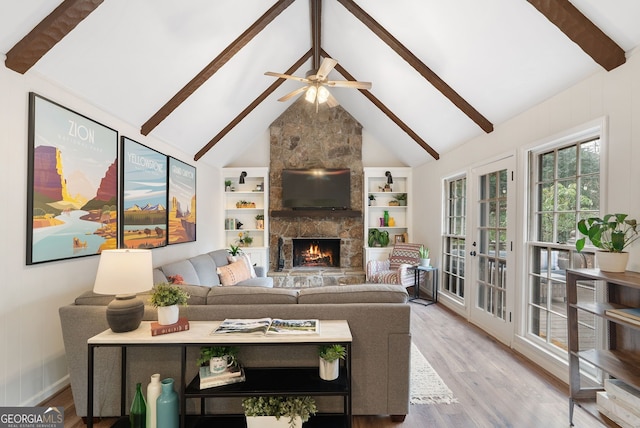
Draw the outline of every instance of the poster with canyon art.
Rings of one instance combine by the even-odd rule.
[[[150,249],[167,245],[167,183],[168,179],[167,156],[126,137],[122,137],[122,168],[123,172],[121,198],[121,248]]]
[[[27,248],[26,261],[27,265],[99,254],[102,250],[118,248],[117,220],[118,208],[117,202],[118,174],[117,168],[118,135],[116,131],[68,109],[34,93],[29,93],[29,138],[27,211],[30,218],[27,225]]]
[[[168,237],[168,244],[174,244],[196,241],[196,168],[170,156],[169,159],[169,203],[168,224],[169,228]]]

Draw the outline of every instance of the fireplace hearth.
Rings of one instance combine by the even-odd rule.
[[[340,239],[322,238],[293,238],[293,256],[292,267],[340,267]]]

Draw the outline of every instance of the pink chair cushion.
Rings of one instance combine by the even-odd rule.
[[[389,257],[390,265],[389,269],[393,271],[399,269],[402,264],[407,264],[414,265],[418,264],[420,259],[419,252],[420,244],[404,243],[399,243],[394,245],[392,252]]]

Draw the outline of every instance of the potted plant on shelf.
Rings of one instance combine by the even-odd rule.
[[[158,316],[158,323],[161,325],[167,325],[174,324],[178,321],[179,313],[178,305],[186,305],[190,296],[182,286],[166,283],[159,283],[154,286],[150,300],[151,305],[157,308]]]
[[[420,265],[426,267],[430,267],[429,249],[423,245],[419,248]]]
[[[319,361],[319,374],[321,379],[329,381],[337,379],[339,375],[339,360],[344,360],[346,356],[346,350],[344,346],[337,344],[329,344],[327,345],[322,345],[318,347]]]
[[[243,252],[242,251],[239,245],[235,246],[232,244],[230,244],[230,248],[227,250],[231,256],[236,256]]]
[[[394,199],[398,201],[399,206],[406,206],[407,204],[407,195],[406,193],[402,193],[394,196]]]
[[[638,236],[637,223],[635,219],[628,219],[628,214],[618,214],[608,214],[601,218],[595,217],[580,220],[578,223],[578,231],[584,236],[576,241],[576,248],[579,252],[583,250],[585,246],[587,236],[595,248],[596,247],[602,250],[596,252],[596,257],[600,270],[610,272],[625,272],[629,254],[623,250],[636,240]]]
[[[243,232],[239,232],[238,235],[239,239],[238,240],[238,245],[240,246],[244,246],[249,247],[252,243],[254,238],[250,236],[250,232],[249,231],[245,231]]]
[[[227,367],[234,366],[238,364],[237,358],[238,348],[230,346],[204,346],[200,348],[200,355],[197,361],[198,366],[204,366],[209,365],[211,373],[220,373],[226,370]]]
[[[310,416],[315,415],[317,410],[315,400],[309,396],[295,396],[283,397],[275,396],[263,397],[249,397],[244,399],[242,403],[247,423],[247,428],[302,428],[302,423],[309,420]]]
[[[232,181],[230,180],[225,180],[225,190],[226,192],[230,192],[231,190]]]
[[[388,231],[381,231],[377,228],[373,228],[369,230],[368,239],[368,243],[369,247],[386,247],[389,242],[389,235]]]
[[[375,195],[371,194],[369,194],[368,197],[369,202],[369,206],[376,206],[376,200]]]
[[[261,230],[264,229],[264,214],[258,214],[255,216],[256,224],[256,228]]]

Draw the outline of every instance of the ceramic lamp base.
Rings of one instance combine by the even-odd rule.
[[[137,329],[140,325],[144,314],[144,303],[136,295],[129,295],[127,296],[118,296],[107,306],[106,315],[109,326],[113,332],[118,333],[130,331]]]

